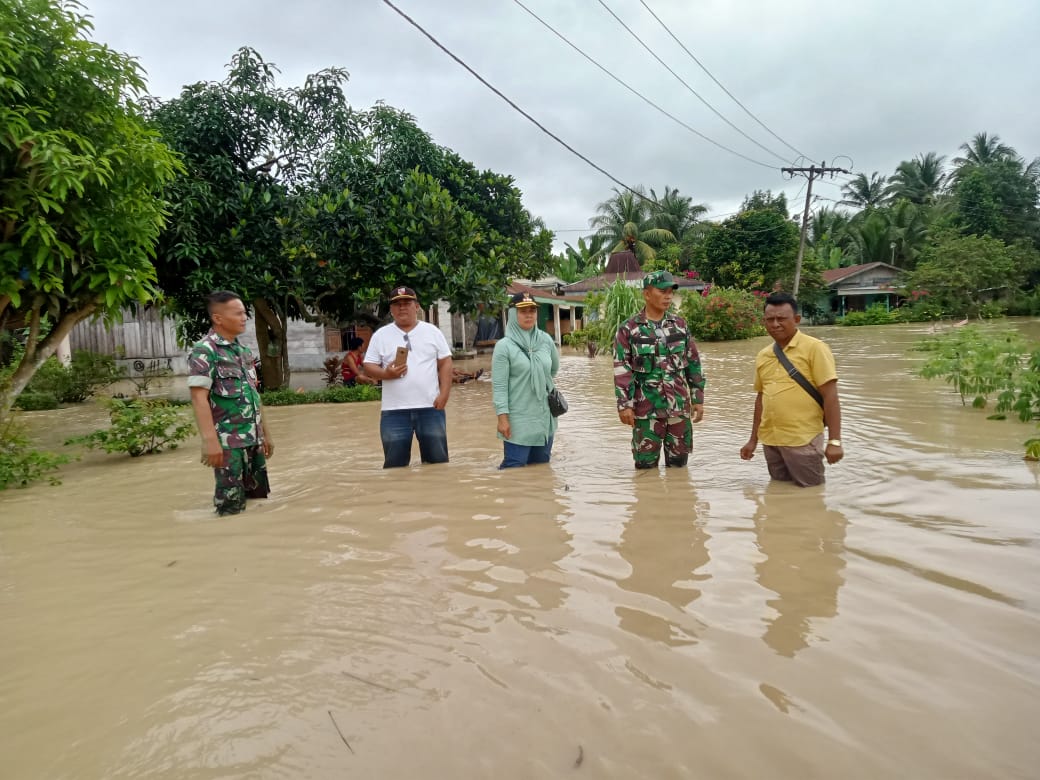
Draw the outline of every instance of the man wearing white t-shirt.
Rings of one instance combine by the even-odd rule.
[[[439,463],[448,461],[445,411],[452,385],[452,361],[450,348],[440,330],[431,324],[418,320],[419,304],[414,290],[401,286],[393,289],[390,295],[390,309],[394,322],[379,329],[371,337],[364,359],[364,367],[367,375],[382,382],[382,399],[380,432],[384,455],[384,468],[408,466],[410,460],[413,435],[418,439],[422,463]],[[401,346],[407,350],[407,362],[394,366],[397,351]]]

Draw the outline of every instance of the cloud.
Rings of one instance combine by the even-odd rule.
[[[719,80],[777,134],[817,162],[848,154],[858,171],[890,173],[899,161],[928,150],[954,157],[958,145],[980,130],[995,132],[1029,158],[1040,153],[1034,117],[1022,107],[1040,87],[1040,51],[1031,38],[1040,25],[1040,3],[1001,3],[984,15],[968,0],[868,0],[853,4],[816,1],[648,0],[647,4]],[[87,0],[99,40],[139,58],[149,75],[149,91],[161,97],[176,96],[182,84],[221,78],[234,50],[248,44],[281,68],[281,84],[299,84],[310,73],[333,65],[349,70],[348,98],[362,109],[380,100],[412,114],[433,138],[476,164],[515,177],[529,209],[557,230],[582,229],[615,184],[558,145],[503,102],[381,2],[237,0],[186,0],[173,4],[160,0]],[[624,29],[596,2],[578,4],[565,0],[524,0],[525,4],[637,90],[702,133],[773,168],[756,165],[708,144],[653,110],[579,56],[514,3],[479,0],[393,0],[400,7],[494,85],[560,137],[625,184],[663,189],[666,184],[721,213],[733,210],[753,189],[785,190],[792,199],[805,181],[786,181],[780,173],[781,160],[748,141],[720,120],[639,45],[636,35],[730,121],[783,158],[797,156],[729,99],[635,0],[604,0],[627,25]],[[836,185],[820,184],[819,193],[838,198]],[[560,241],[576,241],[577,233],[565,233]]]

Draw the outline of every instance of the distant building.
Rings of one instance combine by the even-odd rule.
[[[868,307],[876,303],[883,303],[891,309],[897,304],[899,297],[897,290],[898,280],[901,270],[895,266],[884,262],[873,262],[835,269],[829,269],[822,272],[822,277],[828,288],[830,311],[841,317],[849,311],[863,311]]]

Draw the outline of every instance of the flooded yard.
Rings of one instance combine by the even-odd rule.
[[[490,382],[456,385],[448,409],[450,464],[383,471],[376,403],[270,408],[277,451],[270,464],[272,497],[231,518],[212,514],[212,473],[198,464],[197,441],[162,455],[135,459],[91,453],[62,470],[63,485],[0,492],[0,754],[5,778],[516,778],[1028,778],[1040,767],[1040,565],[1040,469],[1022,460],[1022,442],[1036,429],[963,408],[947,386],[909,374],[921,356],[908,349],[929,326],[809,329],[832,345],[839,368],[846,456],[819,489],[769,485],[761,452],[749,463],[738,458],[752,420],[752,357],[768,340],[703,345],[709,394],[688,469],[636,472],[614,407],[610,361],[564,350],[559,381],[569,401],[550,466],[500,471]],[[31,416],[32,430],[49,445],[100,426],[105,414],[90,404]],[[1037,321],[1016,326],[1040,338]]]

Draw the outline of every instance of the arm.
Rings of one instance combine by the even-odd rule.
[[[449,399],[452,386],[453,376],[453,365],[452,358],[450,356],[437,359],[437,367],[439,388],[439,392],[432,406],[436,409],[444,409]]]
[[[507,342],[503,340],[498,342],[495,346],[492,359],[492,375],[493,403],[497,419],[497,430],[505,439],[509,439],[511,435],[511,429],[509,417],[509,396],[508,391],[510,367]]]
[[[217,435],[215,425],[209,403],[209,388],[194,386],[190,388],[192,406],[196,422],[202,441],[202,464],[215,468],[222,468],[225,464],[225,454]]]
[[[630,340],[627,328],[623,326],[616,332],[614,350],[614,384],[619,418],[622,423],[629,426],[634,426],[634,403],[630,396],[630,389],[633,377],[629,355],[630,349]]]
[[[754,457],[758,442],[758,432],[762,416],[762,394],[760,391],[756,396],[754,408],[752,428],[751,434],[747,443],[741,448],[740,453],[741,458],[745,460],[749,460]]]
[[[704,391],[706,386],[706,378],[703,373],[699,352],[695,340],[687,333],[687,365],[685,373],[685,377],[691,393],[691,401],[693,406],[690,420],[695,423],[700,422],[703,418]]]
[[[841,413],[837,387],[837,380],[832,380],[818,387],[824,401],[824,417],[828,432],[828,443],[825,448],[825,456],[830,465],[839,462],[843,457],[844,452],[841,446],[830,444],[831,439],[841,441]]]
[[[407,370],[407,364],[397,367],[390,365],[385,368],[375,363],[365,362],[363,365],[365,374],[374,379],[386,381],[401,378]]]

